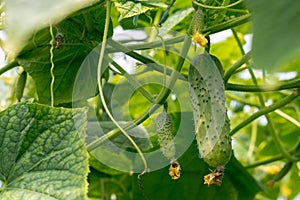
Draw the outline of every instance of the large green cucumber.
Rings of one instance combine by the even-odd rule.
[[[215,167],[222,165],[226,165],[230,159],[232,153],[231,140],[229,133],[230,131],[230,127],[229,120],[226,113],[225,98],[225,89],[223,79],[223,69],[220,69],[220,61],[218,64],[215,56],[214,58],[206,52],[197,56],[192,61],[190,67],[188,76],[190,85],[189,93],[193,111],[193,115],[197,142],[200,155],[210,166]]]

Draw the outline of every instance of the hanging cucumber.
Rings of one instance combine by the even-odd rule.
[[[158,134],[157,133],[158,138],[158,142],[160,146],[160,149],[162,153],[166,158],[170,160],[171,166],[170,164],[169,175],[170,175],[172,179],[176,180],[176,179],[180,178],[180,166],[176,159],[175,158],[175,153],[176,153],[174,140],[173,131],[173,125],[171,116],[164,110],[164,111],[159,114],[156,119],[155,127]]]
[[[26,83],[27,79],[27,75],[26,71],[23,71],[19,76],[16,83],[15,90],[15,94],[18,101],[19,102],[20,102],[22,97],[23,97],[24,90]]]
[[[197,56],[192,60],[189,71],[188,78],[190,84],[189,93],[192,106],[196,137],[199,152],[204,161],[213,167],[218,168],[205,177],[205,184],[216,184],[220,186],[224,170],[224,166],[229,162],[232,153],[231,140],[229,133],[230,131],[230,126],[226,111],[225,100],[225,89],[223,81],[223,70],[220,63],[216,57],[213,57],[206,52]]]
[[[202,33],[202,31],[204,24],[204,15],[203,11],[201,7],[199,7],[195,9],[195,12],[193,16],[191,24],[188,31],[188,34],[192,36],[192,41],[199,44],[200,46],[205,47],[208,43],[208,41]]]

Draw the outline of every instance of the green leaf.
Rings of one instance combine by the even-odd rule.
[[[226,168],[221,187],[214,185],[209,186],[204,185],[203,176],[210,172],[208,167],[198,156],[198,151],[194,142],[186,153],[182,157],[178,159],[182,169],[181,177],[177,180],[172,180],[168,174],[168,166],[159,170],[146,174],[141,177],[146,196],[151,199],[169,200],[167,199],[178,200],[182,199],[197,200],[200,198],[219,200],[228,199],[232,200],[245,199],[252,199],[257,192],[261,190],[257,183],[239,163],[234,157],[231,160]],[[142,199],[142,195],[141,190],[137,183],[136,176],[133,178],[134,192],[134,199]]]
[[[34,32],[35,31],[48,26],[50,22],[54,25],[70,14],[74,12],[87,6],[91,5],[98,0],[86,1],[60,0],[45,0],[41,1],[37,0],[4,0],[5,4],[5,11],[6,15],[5,20],[5,32],[7,36],[7,41],[5,42],[5,46],[11,52],[13,57],[17,55],[22,48],[23,48],[27,41]]]
[[[191,7],[184,9],[178,11],[174,13],[170,16],[167,19],[162,25],[162,27],[159,31],[161,36],[165,35],[170,30],[178,24],[193,12],[195,10]]]
[[[95,200],[103,199],[103,197],[105,197],[104,199],[111,199],[112,196],[116,196],[116,199],[125,200],[131,200],[131,192],[127,192],[132,189],[131,186],[131,177],[128,173],[115,176],[110,176],[97,171],[92,168],[90,173],[88,177],[89,184],[89,188],[88,195],[90,200],[96,199]]]
[[[96,10],[91,10],[88,12],[68,18],[57,25],[57,28],[53,27],[55,34],[59,33],[63,34],[63,41],[59,49],[55,48],[53,52],[54,56],[53,60],[54,64],[54,74],[55,78],[54,85],[54,101],[55,105],[77,101],[84,100],[95,95],[97,84],[96,79],[97,63],[99,48],[92,51],[94,47],[96,47],[102,39],[105,15],[104,7]],[[34,35],[30,43],[26,46],[18,57],[18,62],[30,75],[34,80],[36,84],[39,102],[45,104],[50,104],[50,89],[51,79],[50,70],[51,66],[50,59],[50,47],[49,42],[51,38],[48,27],[40,31]],[[72,98],[73,88],[75,80],[78,91],[80,89],[80,94],[76,93],[74,98]],[[93,25],[91,31],[88,27],[91,22]],[[79,71],[81,76],[76,79],[76,76]],[[110,29],[110,36],[112,33],[112,29]],[[84,69],[85,73],[81,73]]]
[[[298,17],[300,13],[300,8],[298,2],[293,0],[277,1],[260,0],[252,1],[248,0],[249,7],[253,14],[253,58],[255,62],[259,67],[272,71],[277,71],[287,62],[300,56],[300,42],[299,38],[300,26],[300,18]]]
[[[114,4],[119,13],[120,11],[119,21],[123,20],[121,19],[132,17],[137,15],[142,14],[150,10],[155,9],[158,7],[167,7],[165,4],[158,1],[155,1],[141,0],[137,2],[133,1],[125,1],[125,3],[122,1],[115,1]]]
[[[87,192],[87,183],[86,179],[88,172],[88,154],[84,145],[84,141],[86,124],[86,109],[75,109],[55,108],[32,103],[21,103],[10,107],[6,110],[0,113],[0,180],[3,184],[0,189],[0,199],[6,200],[21,199],[85,199]]]

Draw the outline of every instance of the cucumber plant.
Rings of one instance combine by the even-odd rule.
[[[53,198],[54,193],[61,197],[61,191],[70,199],[84,199],[73,196],[80,190],[83,196],[93,199],[113,198],[120,199],[142,199],[140,190],[136,185],[137,179],[145,199],[199,199],[199,193],[206,200],[221,194],[223,199],[254,199],[264,183],[276,189],[262,195],[268,199],[278,199],[279,194],[275,192],[285,188],[292,193],[286,199],[294,199],[300,189],[297,164],[300,154],[300,142],[296,143],[299,130],[299,61],[287,53],[298,49],[297,40],[299,26],[290,26],[289,21],[298,22],[295,13],[299,13],[299,8],[290,1],[242,0],[193,0],[189,2],[171,0],[169,6],[163,1],[145,1],[123,0],[92,1],[85,5],[78,4],[74,1],[57,1],[45,0],[39,4],[29,0],[26,9],[16,0],[4,0],[0,7],[0,29],[7,34],[7,39],[0,41],[1,46],[7,55],[7,65],[0,68],[0,87],[8,85],[15,88],[17,100],[21,102],[23,92],[32,84],[26,84],[26,72],[21,74],[16,85],[1,74],[21,65],[36,84],[37,96],[27,95],[43,106],[25,102],[19,103],[1,88],[0,102],[1,110],[16,102],[17,106],[0,113],[0,140],[3,160],[0,164],[0,199],[14,199],[9,194],[25,197],[30,195]],[[73,106],[78,107],[85,106],[90,108],[87,116],[82,116],[82,130],[87,127],[87,140],[83,139],[80,146],[83,153],[86,148],[91,156],[90,162],[77,161],[85,172],[77,176],[78,189],[69,188],[71,181],[47,182],[49,175],[53,170],[45,171],[45,185],[31,176],[31,170],[39,170],[48,165],[36,165],[35,155],[47,158],[54,156],[49,151],[56,141],[62,141],[63,137],[48,139],[61,132],[70,133],[65,127],[76,122],[71,119],[72,114],[65,109]],[[69,148],[75,137],[70,137],[56,154],[52,165],[56,170],[65,159],[63,155],[66,151],[71,158],[82,159]],[[225,30],[231,31],[234,36],[210,47],[208,35]],[[253,19],[253,52],[245,54],[241,37],[252,33],[247,23]],[[125,30],[137,28],[147,34],[145,38],[126,37],[127,31],[121,33],[123,39],[117,38],[120,25]],[[156,120],[156,132],[148,123],[150,118],[167,100],[170,107],[159,114]],[[127,83],[141,94],[140,98],[134,98],[132,106],[128,109]],[[114,60],[119,53],[123,53],[140,63],[118,62]],[[158,149],[170,161],[169,176],[165,176],[165,163],[155,159],[161,157]],[[261,166],[266,167],[270,163],[278,169],[272,177],[266,172],[259,172]],[[276,72],[293,72],[293,76],[284,82],[270,71]],[[113,121],[114,126],[98,134],[99,130],[91,125],[109,123]],[[195,57],[195,52],[191,50],[191,41],[202,48],[207,51]],[[163,73],[163,87],[145,86],[148,82],[160,81]],[[74,174],[72,159],[63,164],[67,171]],[[197,176],[204,177],[204,184],[223,185],[209,190]],[[289,12],[283,12],[280,19],[275,11],[285,8],[294,8]],[[236,155],[232,155],[231,136],[237,144]],[[230,124],[225,105],[225,87],[230,114]],[[295,60],[295,63],[275,62],[281,58]],[[266,115],[266,124],[252,121]],[[173,135],[174,129],[180,133],[175,146]],[[224,71],[218,58],[206,52],[212,52],[222,60],[226,70]],[[257,53],[256,47],[268,50],[267,54]],[[184,121],[171,117],[170,112],[180,115]],[[137,136],[146,135],[142,139],[130,134],[137,127]],[[187,144],[181,134],[191,134]],[[262,76],[257,77],[257,70],[266,69]],[[69,174],[59,176],[60,180],[68,180]],[[107,147],[118,147],[118,152],[110,151]],[[119,87],[123,89],[120,95],[114,95]],[[206,175],[207,165],[212,168],[211,173]],[[57,185],[49,194],[49,185]],[[243,75],[248,73],[252,79],[244,79]],[[254,176],[258,171],[261,175],[255,181]],[[254,60],[268,58],[259,64]],[[278,35],[285,35],[284,39],[278,41]],[[190,67],[186,61],[194,57]],[[278,48],[269,48],[275,41]],[[247,105],[253,112],[244,112]],[[82,71],[86,72],[85,76],[76,76]],[[238,109],[233,107],[234,101],[239,104]],[[284,68],[275,67],[270,60]],[[15,51],[10,44],[17,44]],[[222,183],[224,172],[227,180]],[[92,115],[95,108],[98,117]],[[17,158],[16,163],[11,162],[13,157]],[[129,65],[134,70],[127,72]],[[26,140],[17,139],[25,135]],[[186,103],[191,100],[192,108]],[[73,93],[76,85],[78,92]],[[15,142],[21,148],[15,148]],[[181,166],[185,171],[181,175]],[[24,109],[28,104],[31,109]],[[198,153],[203,158],[198,160]],[[57,29],[53,33],[52,26]],[[193,132],[197,132],[194,140]],[[35,137],[42,139],[33,141]],[[102,70],[107,71],[101,76]],[[192,142],[197,142],[197,147]]]

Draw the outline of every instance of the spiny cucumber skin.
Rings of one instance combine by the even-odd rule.
[[[228,116],[223,127],[222,133],[221,134],[217,142],[211,152],[210,152],[204,157],[203,158],[206,163],[213,167],[217,167],[221,165],[225,166],[229,161],[232,155],[231,137],[230,136],[229,134],[230,130],[230,126]],[[203,141],[201,145],[205,146],[206,145],[205,142],[207,141]]]
[[[173,127],[172,120],[171,116],[164,111],[157,116],[155,125],[157,133],[158,138],[158,142],[163,155],[170,160],[173,160],[175,157],[175,146],[173,132]]]
[[[201,33],[204,26],[204,14],[202,8],[198,7],[199,8],[195,9],[195,12],[192,19],[190,27],[188,31],[188,32],[190,35],[194,35],[197,32]]]
[[[196,138],[200,155],[208,164],[214,167],[227,164],[231,156],[231,142],[229,134],[230,129],[229,120],[226,114],[225,99],[225,89],[223,81],[223,75],[218,66],[217,65],[221,63],[215,63],[215,59],[205,52],[206,53],[201,54],[193,59],[189,70],[190,96],[193,112],[195,126]]]

